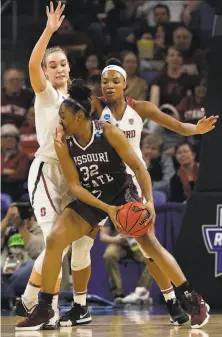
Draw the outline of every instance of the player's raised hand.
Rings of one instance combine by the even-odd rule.
[[[217,120],[219,117],[218,115],[214,116],[214,115],[207,118],[206,117],[206,116],[199,120],[196,126],[196,133],[199,134],[203,134],[208,132],[214,129],[215,127],[215,122],[216,124]]]
[[[50,6],[47,6],[46,8],[46,12],[48,19],[47,24],[47,28],[53,33],[58,30],[62,23],[65,17],[65,15],[62,15],[63,12],[65,8],[65,4],[62,5],[60,1],[54,11],[54,6],[52,1],[50,1]]]

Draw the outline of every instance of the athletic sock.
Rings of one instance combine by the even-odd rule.
[[[82,306],[86,306],[86,299],[87,291],[83,291],[85,292],[73,292],[73,295],[74,303],[80,304]]]
[[[176,299],[176,295],[175,294],[174,289],[175,288],[171,287],[167,289],[162,289],[161,291],[163,295],[166,302],[169,300]]]

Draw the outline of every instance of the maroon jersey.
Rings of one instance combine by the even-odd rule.
[[[126,166],[113,147],[109,143],[104,135],[103,131],[104,123],[97,121],[92,121],[92,135],[91,139],[87,145],[83,147],[78,143],[74,136],[68,138],[67,142],[70,154],[74,161],[77,168],[82,186],[98,198],[106,202],[118,196],[122,191],[128,187],[132,179],[132,177],[126,173]]]

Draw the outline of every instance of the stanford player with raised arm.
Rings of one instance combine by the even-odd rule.
[[[103,96],[102,98],[92,97],[92,112],[94,117],[103,121],[108,121],[122,130],[139,158],[143,161],[140,146],[141,134],[144,120],[149,119],[169,129],[186,136],[197,134],[202,134],[212,130],[215,126],[214,125],[217,120],[218,116],[213,116],[201,119],[197,125],[186,123],[182,123],[174,118],[163,113],[157,107],[151,103],[146,101],[138,101],[124,97],[124,90],[127,85],[127,76],[125,71],[121,66],[121,62],[117,59],[111,59],[107,61],[107,65],[102,72],[101,81]],[[79,319],[80,305],[85,306],[87,287],[91,271],[90,256],[90,249],[84,236],[82,239],[73,243],[72,250],[73,251],[71,264],[74,289],[74,303],[71,309],[60,318],[60,325],[65,326],[76,325],[76,321]],[[165,299],[171,322],[177,325],[185,323],[188,319],[187,315],[182,309],[176,298],[175,293],[169,278],[155,263],[144,254],[146,264],[161,290]],[[138,192],[141,193],[137,182],[133,180],[138,189]],[[94,229],[94,235],[98,229]],[[128,167],[128,172],[132,172]],[[77,251],[82,254],[76,254]]]

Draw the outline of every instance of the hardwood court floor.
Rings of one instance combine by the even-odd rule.
[[[149,315],[137,310],[128,312],[124,312],[120,315],[112,315],[111,313],[108,315],[102,315],[101,311],[97,316],[93,316],[93,322],[89,325],[74,327],[61,328],[56,331],[40,331],[34,332],[30,331],[24,332],[15,332],[14,327],[15,323],[21,319],[13,316],[1,316],[1,336],[4,337],[54,337],[222,337],[222,315],[218,314],[211,315],[211,318],[208,324],[201,330],[190,329],[189,325],[181,327],[177,327],[173,326],[169,323],[169,319],[167,315]]]

